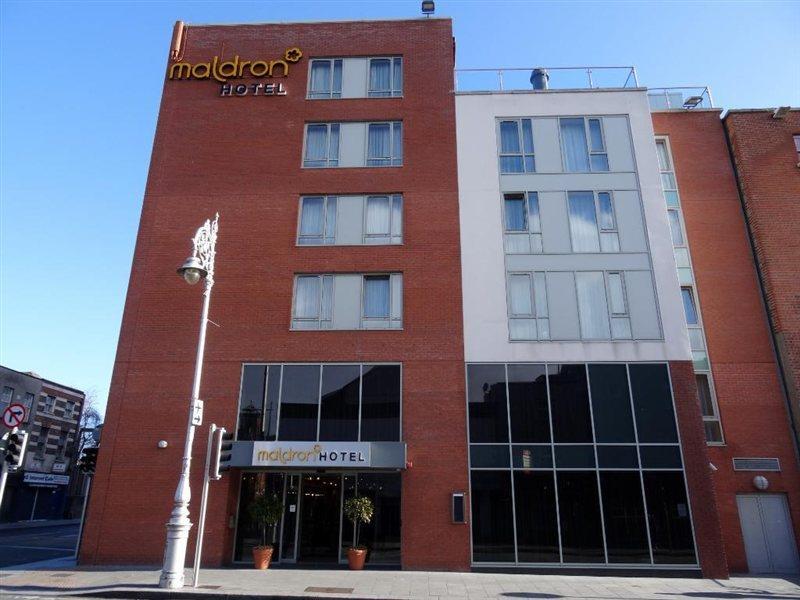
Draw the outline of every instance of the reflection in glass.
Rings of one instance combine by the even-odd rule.
[[[248,508],[258,493],[275,494],[282,498],[284,473],[273,473],[259,472],[257,473],[242,473],[234,554],[234,561],[252,562],[252,547],[261,544],[261,528],[250,516]],[[268,541],[276,546],[275,555],[280,557],[281,545],[278,536],[280,530],[276,530],[274,541],[272,537],[268,537]],[[269,531],[268,536],[273,535]]]
[[[538,472],[514,472],[514,483],[518,558],[519,562],[558,562],[560,558],[559,552],[554,480],[552,471]]]
[[[361,441],[400,441],[400,390],[401,386],[400,365],[364,365],[362,377]]]
[[[550,389],[554,443],[584,443],[593,441],[585,365],[581,364],[567,364],[563,365],[551,364],[547,366]]]
[[[515,558],[513,533],[512,502],[510,471],[472,471],[471,476],[471,500],[473,559],[477,562],[514,562]]]
[[[541,364],[509,364],[508,369],[508,383],[511,424],[511,435],[513,443],[526,442],[550,442],[550,429],[545,365]]]
[[[508,442],[508,428],[506,398],[505,369],[504,365],[490,364],[473,364],[468,366],[468,386],[469,428],[470,442],[477,443]]]
[[[591,392],[595,434],[598,443],[635,442],[626,366],[622,364],[590,364],[588,367]]]
[[[368,549],[367,562],[371,564],[400,564],[401,509],[401,477],[399,473],[359,473],[357,477],[358,481],[358,495],[370,498],[373,502],[374,510],[372,522],[361,526],[359,538],[359,543],[365,545]],[[345,523],[349,523],[345,518]]]
[[[651,540],[654,562],[658,564],[683,564],[696,563],[689,511],[683,475],[681,472],[661,471],[643,472],[645,492],[648,510]]]
[[[263,365],[245,365],[243,369],[239,407],[239,419],[237,435],[237,440],[246,441],[261,440],[266,371],[267,367]]]
[[[320,365],[285,365],[283,369],[283,379],[279,434],[281,440],[317,440],[317,415],[319,392]]]
[[[557,471],[559,517],[561,528],[562,551],[564,563],[592,563],[605,561],[603,547],[602,528],[600,517],[597,477],[595,471]]]
[[[638,472],[601,472],[600,479],[602,494],[605,532],[609,563],[650,563],[650,557],[648,545],[640,476]]]
[[[671,393],[667,368],[666,364],[630,364],[629,368],[638,437],[640,443],[669,443],[678,441]]]
[[[323,365],[321,398],[319,439],[328,441],[358,440],[359,387],[360,365]]]

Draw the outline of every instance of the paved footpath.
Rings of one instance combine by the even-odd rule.
[[[649,600],[722,599],[800,600],[800,579],[737,577],[726,580],[668,578],[430,572],[402,571],[371,571],[276,569],[261,572],[250,569],[209,569],[201,571],[200,587],[168,592],[157,587],[159,571],[152,569],[50,568],[23,569],[12,567],[0,570],[0,598],[74,595],[111,598],[183,598],[243,600],[258,598],[295,598],[299,597],[391,600],[398,599],[473,600],[495,598],[504,600],[529,599]],[[191,575],[187,570],[187,581],[191,581]]]

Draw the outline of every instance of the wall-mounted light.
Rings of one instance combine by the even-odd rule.
[[[761,491],[766,491],[769,486],[769,482],[767,478],[761,475],[759,475],[754,477],[752,482],[755,488]]]
[[[158,448],[160,449],[164,449],[168,447],[168,442],[165,440],[160,440],[157,445]]]

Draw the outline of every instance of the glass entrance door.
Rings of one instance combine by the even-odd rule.
[[[341,507],[341,475],[326,475],[306,474],[302,476],[300,507],[298,557],[298,562],[338,562]]]

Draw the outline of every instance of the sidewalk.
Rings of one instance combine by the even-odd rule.
[[[371,571],[276,569],[257,571],[250,569],[208,569],[201,571],[200,587],[173,591],[160,590],[157,586],[159,572],[154,569],[55,568],[51,566],[29,571],[13,567],[0,571],[0,599],[4,594],[27,595],[69,595],[114,598],[173,598],[211,600],[249,600],[257,598],[296,598],[300,597],[390,600],[412,599],[459,600],[573,599],[616,600],[741,599],[800,600],[799,582],[780,578],[735,577],[729,580],[713,580],[670,578],[624,577],[397,571]],[[191,582],[191,573],[187,570],[187,581]]]

